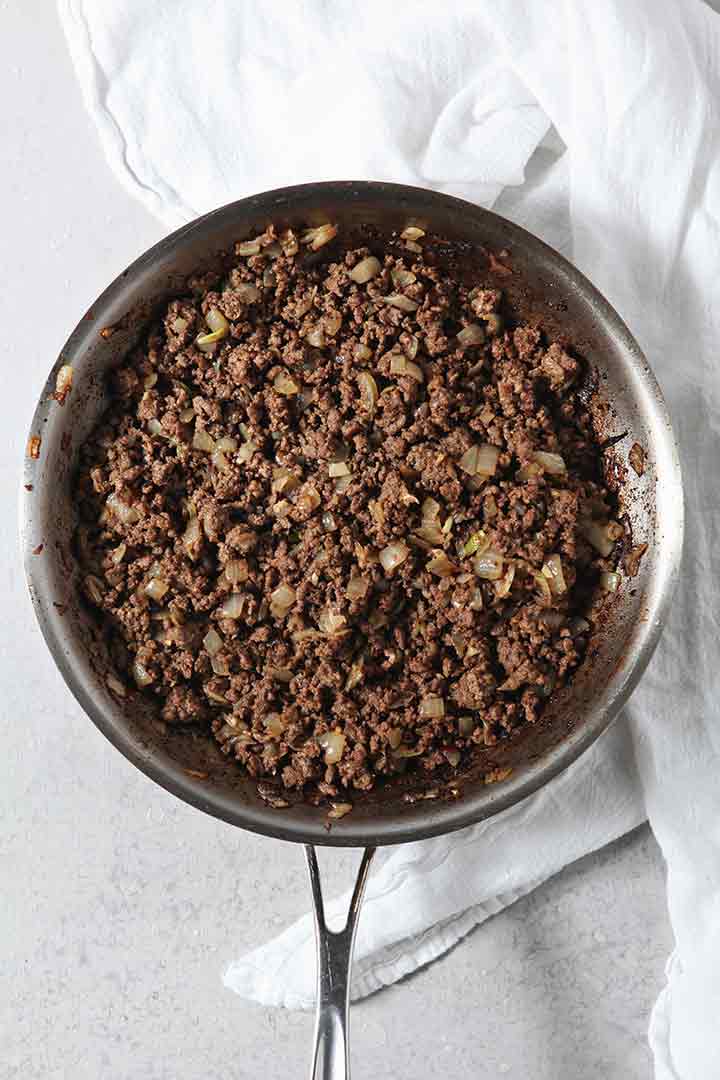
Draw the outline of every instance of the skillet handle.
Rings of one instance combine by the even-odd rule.
[[[317,1007],[311,1080],[349,1080],[349,1000],[352,957],[358,918],[369,869],[376,848],[366,848],[359,869],[345,927],[339,931],[330,931],[326,924],[322,891],[315,848],[311,845],[305,847],[312,890],[317,950]]]

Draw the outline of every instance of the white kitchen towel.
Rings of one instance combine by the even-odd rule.
[[[681,586],[661,646],[622,720],[569,771],[522,805],[463,833],[386,852],[371,877],[358,939],[355,995],[374,990],[441,954],[464,933],[575,858],[613,839],[648,816],[668,862],[668,898],[676,946],[650,1028],[658,1080],[715,1080],[720,1074],[720,710],[719,560],[720,366],[717,358],[720,323],[720,16],[701,0],[430,0],[391,4],[384,0],[293,0],[263,5],[244,0],[60,0],[61,15],[86,99],[114,168],[127,187],[171,225],[250,192],[318,178],[389,179],[431,186],[492,206],[562,249],[597,284],[632,327],[664,386],[681,446],[687,502],[687,542]],[[313,1000],[311,926],[306,917],[274,941],[229,967],[225,983],[248,998],[303,1007]]]

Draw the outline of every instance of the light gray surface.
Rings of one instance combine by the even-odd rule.
[[[290,1078],[305,1075],[312,1018],[251,1007],[223,990],[219,976],[228,960],[274,933],[308,906],[301,850],[240,833],[183,806],[134,772],[85,720],[53,669],[32,619],[17,565],[14,514],[0,518],[4,618],[0,620],[0,667],[4,751],[0,803],[2,905],[0,919],[0,1076],[4,1080],[229,1080],[233,1077]],[[534,1080],[644,1080],[652,1074],[645,1039],[648,1010],[662,983],[662,964],[671,947],[658,849],[645,829],[597,856],[588,858],[480,929],[436,965],[353,1009],[354,1077],[515,1077]],[[0,289],[5,443],[0,482],[5,507],[15,504],[18,466],[35,397],[61,342],[102,286],[165,231],[121,190],[109,172],[84,111],[49,0],[0,1],[2,134],[3,282]],[[323,858],[331,890],[347,884],[352,856],[333,852]]]

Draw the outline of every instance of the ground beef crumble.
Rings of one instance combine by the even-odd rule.
[[[460,281],[441,260],[450,245],[413,233],[360,247],[321,227],[302,234],[268,232],[238,246],[227,272],[196,277],[110,379],[111,406],[80,454],[76,543],[85,597],[101,614],[121,678],[156,696],[166,724],[204,726],[250,775],[329,797],[370,789],[382,776],[413,770],[452,770],[539,716],[549,695],[571,675],[586,647],[588,603],[601,578],[616,586],[623,528],[612,520],[613,497],[604,484],[600,448],[581,388],[587,365],[569,346],[516,319],[490,266],[473,281]]]

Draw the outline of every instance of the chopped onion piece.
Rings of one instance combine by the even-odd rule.
[[[462,329],[457,335],[457,341],[463,348],[483,344],[485,341],[485,332],[483,328],[476,324],[469,324]]]
[[[332,478],[350,476],[352,471],[346,462],[337,461],[339,462],[331,462],[328,467],[329,475]]]
[[[433,547],[442,546],[446,540],[446,536],[436,521],[426,521],[420,527],[415,530],[413,535]]]
[[[503,326],[504,326],[502,317],[496,311],[484,316],[488,334],[495,336],[499,335],[503,330]]]
[[[341,476],[336,479],[335,484],[335,491],[339,494],[344,493],[350,486],[352,482],[352,476]]]
[[[416,275],[412,272],[402,268],[394,268],[391,272],[391,277],[393,284],[396,288],[403,288],[416,282]]]
[[[605,558],[609,557],[613,550],[614,542],[609,537],[607,523],[603,523],[593,520],[586,520],[579,523],[578,528],[581,535]]]
[[[565,462],[561,455],[553,452],[535,451],[532,456],[534,461],[546,472],[552,475],[559,475],[563,474],[567,471]]]
[[[437,519],[441,511],[441,506],[436,500],[431,497],[425,497],[421,506],[421,514],[423,521],[432,521]]]
[[[331,802],[331,808],[328,812],[327,817],[333,819],[340,819],[352,811],[354,804],[342,802]]]
[[[421,699],[419,709],[420,717],[428,719],[438,719],[445,717],[445,703],[443,698],[436,695],[427,695]]]
[[[449,559],[443,551],[435,551],[431,560],[427,563],[426,568],[429,572],[442,578],[450,577],[456,572],[457,568]]]
[[[266,731],[272,736],[277,739],[281,738],[286,725],[279,713],[269,713],[264,717],[263,721]],[[273,670],[281,670],[279,669],[268,669],[268,674]]]
[[[136,657],[133,661],[131,667],[131,673],[136,683],[139,687],[143,688],[153,683],[154,677]]]
[[[393,307],[404,312],[409,313],[415,312],[420,307],[419,303],[402,294],[394,293],[378,299],[383,303]]]
[[[167,437],[158,418],[151,417],[148,421],[146,426],[149,434],[156,437]]]
[[[273,477],[271,485],[271,491],[282,494],[290,492],[298,488],[301,482],[291,471],[283,466],[273,469]]]
[[[388,732],[388,742],[392,750],[396,750],[401,744],[403,735],[402,728],[391,728]]]
[[[466,557],[470,555],[481,554],[490,546],[490,539],[483,530],[478,530],[471,535],[462,548],[462,556]]]
[[[192,447],[197,450],[209,453],[213,452],[215,448],[215,441],[204,428],[196,428],[193,436]]]
[[[379,559],[382,566],[386,573],[392,573],[400,564],[406,560],[410,552],[408,546],[401,541],[397,542],[393,542],[388,545],[379,551]]]
[[[390,362],[390,372],[393,374],[406,375],[420,382],[424,382],[424,374],[421,368],[417,364],[410,360],[403,354],[393,353]]]
[[[352,576],[349,580],[346,592],[347,597],[352,600],[365,598],[370,586],[370,581],[367,577],[359,576]]]
[[[140,513],[134,506],[130,506],[121,500],[117,495],[113,493],[108,498],[106,502],[107,507],[124,525],[134,524],[140,520]]]
[[[448,762],[454,768],[459,765],[461,758],[461,752],[455,749],[447,749],[443,751]]]
[[[476,611],[482,610],[484,605],[482,590],[477,586],[473,591],[472,597],[469,604],[470,609]]]
[[[220,617],[227,619],[234,620],[241,618],[243,610],[245,606],[247,598],[244,594],[238,593],[232,593],[217,610]]]
[[[406,249],[414,253],[422,253],[422,247],[416,242],[411,240],[407,240],[405,244]]]
[[[417,355],[419,347],[418,338],[414,335],[403,335],[401,339],[401,343],[405,354],[409,360],[414,360]]]
[[[407,226],[400,235],[402,240],[410,240],[415,241],[425,236],[425,231],[419,227],[411,226]]]
[[[336,730],[319,735],[317,738],[318,743],[324,751],[324,757],[325,763],[329,765],[338,763],[342,756],[345,745],[345,737],[340,731]]]
[[[240,256],[250,256],[259,254],[261,249],[259,241],[256,239],[237,243],[235,247],[236,254]]]
[[[502,554],[495,550],[489,549],[475,556],[473,560],[473,568],[476,575],[485,580],[497,580],[502,577],[504,558]]]
[[[182,541],[188,555],[193,561],[197,559],[199,555],[202,542],[202,533],[199,520],[193,511],[189,518],[188,523],[182,537]]]
[[[494,585],[495,591],[499,598],[503,598],[509,594],[515,575],[515,565],[511,563],[500,580],[496,581]]]
[[[258,449],[258,445],[254,442],[250,440],[243,444],[237,453],[237,461],[243,464],[247,464]]]
[[[277,618],[284,618],[289,610],[295,602],[296,598],[295,590],[289,586],[283,583],[274,590],[270,595],[270,611],[273,616]]]
[[[222,676],[228,675],[230,671],[229,665],[227,659],[217,656],[211,658],[211,667],[214,674]]]
[[[325,635],[330,636],[345,632],[347,628],[347,620],[345,616],[335,612],[328,608],[320,611],[318,618],[318,625],[320,629]]]
[[[246,560],[232,559],[226,564],[224,572],[227,580],[231,585],[234,585],[248,580],[249,574],[249,569]]]
[[[156,602],[160,602],[168,591],[169,585],[163,578],[156,576],[151,578],[144,588],[145,595]]]
[[[327,335],[333,337],[337,334],[342,324],[342,316],[337,312],[332,312],[324,317],[323,322],[323,326]]]
[[[378,397],[378,389],[377,384],[373,376],[368,371],[360,371],[357,378],[359,388],[361,401],[364,407],[370,414],[374,413]]]
[[[195,412],[192,406],[190,406],[182,410],[179,415],[179,418],[182,423],[188,423],[192,422],[195,418]]]
[[[548,581],[552,595],[560,595],[567,591],[567,587],[563,571],[561,559],[558,554],[552,554],[548,558],[542,568],[542,572]]]
[[[323,526],[327,531],[334,531],[337,527],[334,515],[328,511],[323,513],[321,518]]]
[[[355,359],[363,361],[366,361],[372,358],[372,350],[366,345],[362,343],[359,343],[354,346],[353,353]]]
[[[603,572],[600,576],[600,585],[603,590],[609,592],[614,592],[618,589],[620,582],[620,575],[615,572]]]
[[[321,504],[321,497],[315,486],[310,483],[304,485],[297,499],[297,504],[308,513],[312,513]]]
[[[325,332],[322,326],[317,325],[310,328],[304,336],[307,343],[314,348],[322,349],[327,345]]]
[[[125,543],[121,543],[118,547],[113,550],[111,554],[111,559],[114,565],[119,565],[123,560],[127,551],[127,546]]]
[[[281,372],[274,377],[273,386],[276,391],[282,395],[287,396],[292,396],[298,394],[301,388],[295,380],[283,372]]]
[[[476,723],[473,717],[468,715],[458,717],[458,730],[460,734],[466,736],[471,735],[475,728]]]
[[[104,598],[102,588],[102,584],[97,577],[93,575],[89,575],[85,578],[84,583],[87,594],[93,603],[97,606],[101,606]]]
[[[223,639],[214,628],[211,627],[203,639],[203,646],[210,657],[214,657],[223,647]]]
[[[110,673],[105,677],[106,684],[110,690],[120,697],[126,697],[126,687],[114,674]]]
[[[315,228],[307,229],[300,239],[303,244],[309,244],[312,250],[317,250],[329,242],[337,235],[338,227],[328,223]]]
[[[540,598],[544,603],[548,605],[552,603],[552,595],[548,578],[542,573],[534,571],[533,570],[532,575],[538,587]]]
[[[232,437],[224,436],[216,441],[215,448],[217,451],[228,452],[233,452],[237,450],[238,446],[237,440]]]
[[[366,257],[356,264],[348,273],[349,278],[356,283],[363,284],[377,276],[381,271],[381,265],[378,259],[371,255]]]
[[[266,269],[263,273],[262,283],[264,287],[269,288],[276,286],[277,282],[277,277],[274,271],[270,269]],[[278,255],[281,249],[278,248]]]

